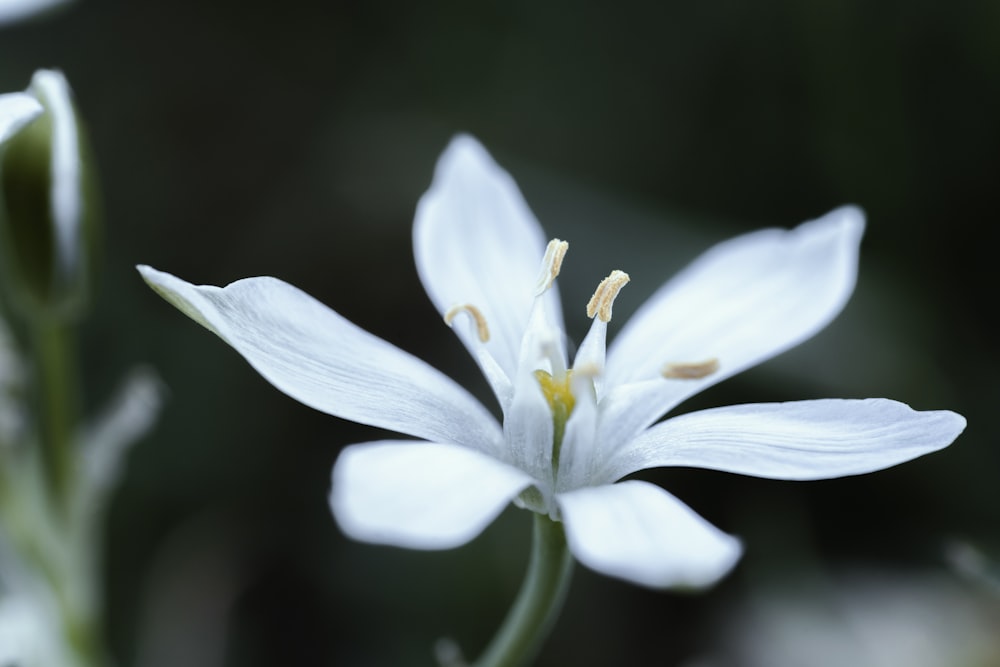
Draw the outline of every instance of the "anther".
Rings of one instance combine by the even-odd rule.
[[[672,379],[701,379],[718,371],[719,367],[718,359],[713,358],[705,361],[694,363],[669,363],[665,365],[661,373],[665,378]]]
[[[557,239],[553,239],[547,245],[535,290],[535,296],[539,296],[549,289],[560,272],[563,259],[568,249],[568,243]]]
[[[629,274],[619,270],[613,270],[599,285],[587,305],[587,316],[592,319],[596,316],[603,322],[608,323],[612,316],[612,306],[621,289],[630,281]]]
[[[444,321],[449,326],[453,326],[452,323],[456,316],[461,313],[465,313],[471,317],[474,322],[479,340],[483,343],[488,342],[490,337],[489,331],[486,320],[482,313],[477,307],[470,304],[452,306],[444,315]]]

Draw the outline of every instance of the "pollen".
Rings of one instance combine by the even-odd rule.
[[[452,306],[444,315],[444,321],[449,326],[453,326],[453,321],[458,314],[465,313],[473,320],[479,340],[483,343],[489,342],[490,336],[489,329],[485,318],[482,313],[476,306],[469,304]]]
[[[575,398],[571,391],[572,370],[568,371],[558,377],[554,377],[549,373],[543,370],[533,371],[554,416],[560,417],[564,420],[568,418],[575,406]]]
[[[587,316],[592,319],[596,316],[603,322],[608,323],[612,316],[612,306],[621,289],[630,281],[629,274],[619,270],[613,270],[599,285],[587,305]]]
[[[661,373],[665,378],[672,379],[701,379],[718,371],[719,367],[718,359],[713,358],[701,362],[691,363],[669,363],[665,365]]]
[[[568,243],[558,239],[553,239],[548,244],[543,259],[538,279],[536,285],[535,296],[539,296],[548,290],[551,286],[560,272],[562,263],[568,248]]]

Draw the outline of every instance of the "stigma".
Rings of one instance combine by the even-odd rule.
[[[534,374],[553,415],[560,417],[564,420],[568,418],[574,409],[576,400],[571,389],[573,371],[569,370],[562,374],[555,376],[543,370],[535,370]]]

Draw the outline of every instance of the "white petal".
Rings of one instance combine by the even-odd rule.
[[[0,95],[0,146],[26,124],[36,118],[43,112],[43,108],[35,98],[30,95],[22,93],[10,93]]]
[[[556,496],[561,508],[570,550],[580,562],[597,571],[642,585],[657,588],[676,587],[703,587],[713,584],[730,570],[740,557],[742,550],[739,540],[718,530],[673,496],[656,486],[640,481],[628,481],[623,483],[581,489]]]
[[[598,415],[595,392],[592,380],[583,373],[577,372],[573,377],[571,387],[575,400],[575,406],[566,424],[560,455],[556,484],[556,492],[593,485],[592,480],[598,462],[597,453],[597,421]]]
[[[37,14],[41,14],[51,9],[57,8],[61,5],[66,4],[69,0],[0,0],[0,26],[27,19]]]
[[[616,479],[640,469],[662,466],[698,467],[768,478],[795,480],[823,479],[870,472],[895,465],[947,446],[962,432],[966,423],[964,417],[949,411],[915,411],[905,404],[887,399],[826,399],[822,400],[731,406],[706,410],[675,417],[653,427],[615,455],[601,479]]]
[[[445,549],[462,545],[477,536],[504,508],[513,497],[532,484],[532,478],[524,472],[470,449],[454,445],[419,442],[381,441],[349,446],[343,450],[334,467],[330,502],[335,518],[346,534],[358,540],[418,549]]]
[[[554,427],[552,413],[536,378],[530,370],[526,368],[517,376],[517,384],[512,401],[505,410],[503,429],[507,452],[499,457],[528,472],[536,479],[544,482],[543,495],[551,488],[552,474],[551,453]]]
[[[417,269],[424,286],[437,309],[443,314],[454,306],[471,304],[480,310],[488,325],[490,336],[486,348],[511,380],[515,375],[521,341],[531,310],[539,267],[546,248],[546,238],[510,175],[496,164],[484,148],[470,136],[457,136],[439,159],[432,185],[418,203],[414,227],[414,246]],[[558,320],[554,323],[562,330],[558,293],[551,288],[543,298],[549,301],[547,310]],[[473,330],[456,325],[456,333],[476,356]]]
[[[145,280],[166,299],[231,345],[265,378],[284,393],[313,408],[346,419],[427,439],[462,444],[487,452],[499,453],[502,440],[499,426],[491,414],[465,390],[426,363],[354,325],[304,292],[275,278],[261,277],[236,281],[225,288],[197,286],[146,266],[138,267]]]
[[[29,91],[41,101],[52,120],[51,143],[51,203],[57,254],[63,275],[69,276],[79,269],[77,265],[81,255],[78,250],[83,204],[82,166],[77,125],[71,90],[63,74],[55,70],[39,70],[34,73]]]
[[[863,213],[855,207],[843,207],[793,230],[768,229],[741,236],[715,246],[655,293],[630,320],[608,350],[608,387],[658,378],[666,363],[695,363],[717,358],[720,370],[698,380],[664,380],[647,399],[633,402],[642,419],[630,419],[648,425],[682,400],[708,386],[788,349],[816,333],[841,311],[855,285],[859,244],[864,226]]]

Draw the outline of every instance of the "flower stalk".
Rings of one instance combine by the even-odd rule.
[[[65,504],[70,492],[69,487],[74,474],[74,459],[72,445],[74,425],[76,421],[76,376],[72,342],[73,338],[69,327],[60,321],[43,319],[33,323],[34,354],[37,371],[37,388],[42,464],[49,492],[59,510],[65,510]]]
[[[528,664],[537,654],[559,615],[569,587],[573,565],[573,559],[568,549],[562,524],[536,512],[534,519],[532,552],[526,576],[515,602],[497,633],[473,667],[513,667]]]

